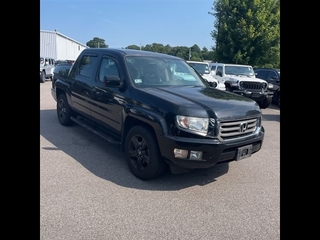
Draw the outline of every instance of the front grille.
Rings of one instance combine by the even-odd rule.
[[[250,90],[262,90],[263,88],[263,84],[259,82],[253,82],[243,81],[241,82],[241,86],[243,89]]]
[[[219,126],[219,130],[218,137],[223,140],[229,140],[234,139],[240,137],[251,135],[253,133],[254,133],[258,126],[259,122],[258,118],[251,118],[253,119],[248,119],[235,121],[225,122],[221,122]]]

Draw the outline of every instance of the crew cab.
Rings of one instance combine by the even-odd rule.
[[[262,122],[261,109],[254,100],[232,93],[213,88],[182,59],[174,56],[159,53],[126,49],[98,48],[89,48],[83,50],[69,70],[65,68],[56,75],[57,79],[52,84],[51,93],[56,103],[57,117],[61,125],[66,126],[76,123],[97,134],[108,141],[119,146],[119,150],[123,151],[129,168],[136,177],[145,180],[151,179],[161,176],[168,166],[173,174],[199,168],[208,168],[224,162],[237,161],[250,157],[261,149],[264,137],[264,129]],[[176,73],[177,68],[182,69],[184,74]]]
[[[249,98],[255,100],[259,104],[260,108],[264,109],[269,107],[272,101],[273,93],[270,89],[273,85],[269,85],[267,81],[256,77],[252,66],[248,65],[235,64],[215,63],[216,69],[215,75],[217,76],[217,79],[223,81],[226,87],[226,91],[230,91]]]

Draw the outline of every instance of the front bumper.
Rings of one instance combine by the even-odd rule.
[[[256,101],[262,101],[267,98],[272,98],[273,96],[273,92],[269,91],[261,92],[263,91],[258,91],[240,90],[233,90],[233,92],[238,94],[252,99]]]
[[[57,101],[56,90],[56,89],[52,87],[51,90],[51,94],[54,100]]]
[[[219,141],[214,139],[194,139],[177,137],[169,136],[163,136],[158,139],[161,153],[165,160],[168,164],[176,167],[188,169],[207,168],[211,167],[219,163],[226,162],[234,161],[237,159],[238,149],[243,146],[252,145],[252,154],[259,151],[261,149],[264,137],[264,129],[262,125],[259,132],[253,137],[236,141],[225,143]],[[196,160],[175,158],[174,153],[174,149],[182,149],[190,151],[203,151],[202,160]]]

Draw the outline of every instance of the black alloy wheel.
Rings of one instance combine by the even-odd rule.
[[[142,126],[134,126],[129,132],[126,138],[125,149],[126,160],[131,171],[135,176],[141,179],[146,180],[152,179],[157,177],[161,175],[166,169],[167,165],[161,157],[157,141],[153,133],[148,129]]]
[[[64,94],[60,94],[58,97],[57,106],[57,113],[58,119],[61,125],[68,126],[73,124],[73,122],[71,119],[72,114],[72,110],[71,110],[66,97]]]

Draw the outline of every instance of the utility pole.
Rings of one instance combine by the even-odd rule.
[[[191,48],[189,48],[189,61],[191,58]]]

